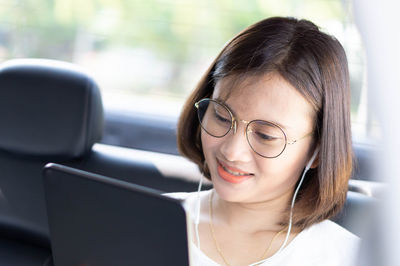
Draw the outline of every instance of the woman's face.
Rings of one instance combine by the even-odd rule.
[[[215,190],[222,199],[232,202],[254,203],[274,200],[281,201],[286,204],[289,199],[300,176],[312,153],[313,141],[312,136],[306,137],[291,145],[287,145],[282,154],[275,158],[264,158],[254,152],[247,142],[245,132],[246,124],[239,121],[236,133],[231,130],[226,136],[219,138],[211,136],[202,129],[201,134],[202,145],[206,161],[208,165]],[[296,140],[313,131],[313,111],[311,106],[301,94],[278,74],[271,73],[263,76],[250,76],[240,82],[235,83],[229,78],[225,78],[217,82],[212,98],[224,103],[230,109],[237,120],[264,120],[280,125],[287,137],[288,141]]]

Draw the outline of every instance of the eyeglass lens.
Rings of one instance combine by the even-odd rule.
[[[246,136],[249,144],[256,153],[264,157],[273,158],[279,156],[285,148],[286,144],[286,137],[281,128],[274,124],[263,120],[254,120],[247,124],[246,131]],[[226,135],[231,129],[233,125],[233,117],[227,107],[215,101],[208,99],[203,99],[197,103],[197,113],[201,126],[209,135],[220,138]]]

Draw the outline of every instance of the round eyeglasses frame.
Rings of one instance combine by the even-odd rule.
[[[221,138],[225,136],[233,129],[234,135],[237,131],[237,127],[238,122],[242,122],[246,125],[245,130],[245,135],[248,143],[252,150],[257,154],[262,157],[271,159],[280,156],[285,150],[287,145],[291,145],[313,134],[313,131],[312,131],[297,139],[296,140],[288,141],[287,136],[285,132],[278,124],[271,122],[263,120],[258,119],[249,121],[238,119],[234,116],[231,110],[224,104],[216,100],[208,98],[204,98],[193,104],[198,111],[200,103],[206,101],[214,102],[220,105],[227,110],[231,118],[231,126],[224,135],[218,136],[212,134],[205,129],[202,124],[198,112],[197,113],[198,118],[200,123],[200,125],[205,132],[210,135],[217,138]],[[285,143],[281,151],[278,155],[274,156],[266,156],[261,154],[254,149],[251,144],[248,136],[248,132],[252,130],[249,128],[249,124],[253,122],[261,122],[265,123],[270,124],[278,128],[282,131],[285,141]]]

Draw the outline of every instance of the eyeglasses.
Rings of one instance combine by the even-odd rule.
[[[287,145],[293,144],[302,139],[312,135],[313,131],[296,140],[288,141],[285,133],[281,127],[271,122],[260,120],[245,121],[236,119],[228,107],[222,103],[212,99],[205,98],[195,103],[195,107],[197,108],[197,113],[200,124],[204,131],[210,135],[217,138],[221,138],[228,134],[228,133],[232,128],[234,133],[236,133],[239,121],[246,124],[245,133],[248,144],[256,154],[266,158],[275,158],[282,154]]]

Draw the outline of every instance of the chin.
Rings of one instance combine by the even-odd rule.
[[[213,159],[209,166],[211,178],[215,191],[221,199],[231,202],[240,202],[246,198],[251,195],[251,191],[256,191],[255,182],[254,184],[255,177],[253,174],[244,176],[237,175],[233,175],[232,171],[224,169],[217,159],[214,156]]]

